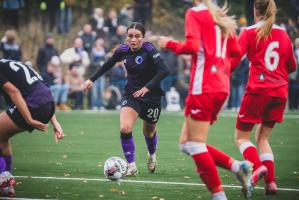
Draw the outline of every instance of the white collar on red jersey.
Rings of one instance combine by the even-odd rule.
[[[206,5],[203,3],[199,3],[199,4],[193,7],[192,6],[192,10],[197,11],[207,10],[208,9]]]
[[[261,20],[259,21],[255,24],[246,28],[246,30],[248,30],[261,27],[265,22],[264,20]],[[272,29],[278,29],[285,30],[283,28],[275,24],[273,24]]]

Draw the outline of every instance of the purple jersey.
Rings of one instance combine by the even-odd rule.
[[[9,60],[1,59],[0,62],[0,93],[4,96],[7,103],[11,106],[14,106],[9,96],[4,92],[2,88],[5,83],[8,82],[12,83],[15,87],[19,89],[22,95],[26,101],[29,107],[35,108],[46,103],[50,101],[54,101],[51,92],[47,86],[42,82],[42,78],[29,66],[24,64],[21,62]]]
[[[102,67],[97,73],[90,78],[90,80],[94,81],[100,76],[114,66],[116,62],[122,61],[124,64],[127,71],[127,83],[125,89],[125,96],[132,96],[134,92],[135,92],[143,87],[147,87],[150,91],[143,97],[139,97],[137,98],[143,101],[155,101],[160,100],[160,97],[165,94],[160,87],[160,82],[163,78],[167,76],[169,72],[167,65],[161,57],[159,53],[154,46],[154,45],[149,42],[144,42],[139,50],[133,52],[127,44],[123,44],[117,49],[113,55]]]

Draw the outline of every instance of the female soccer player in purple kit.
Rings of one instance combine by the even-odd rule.
[[[16,134],[25,131],[31,132],[35,129],[46,131],[48,127],[47,123],[51,121],[54,131],[54,136],[56,140],[63,139],[64,134],[62,129],[54,114],[55,112],[55,104],[50,90],[43,82],[40,76],[29,66],[17,61],[0,59],[0,93],[5,99],[10,108],[7,111],[0,114],[0,173],[1,171],[0,180],[0,186],[1,192],[6,191],[10,197],[15,196],[14,186],[16,182],[11,174],[12,170],[12,151],[9,139]]]
[[[143,121],[143,131],[148,149],[148,154],[149,154],[147,167],[149,171],[153,173],[156,168],[156,156],[157,138],[156,127],[161,111],[161,96],[164,94],[160,87],[160,81],[169,74],[168,68],[153,44],[144,41],[145,29],[142,23],[134,22],[127,28],[127,39],[126,43],[119,46],[115,51],[112,57],[105,63],[103,65],[100,70],[85,82],[84,89],[86,91],[92,87],[94,81],[114,66],[116,62],[122,61],[124,64],[127,71],[127,82],[121,105],[120,118],[120,133],[122,149],[128,164],[127,176],[133,176],[137,174],[137,168],[135,162],[135,147],[132,132],[134,125],[139,116]]]

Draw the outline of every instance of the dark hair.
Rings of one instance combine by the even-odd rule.
[[[145,33],[145,28],[143,24],[139,22],[132,22],[128,28],[127,29],[127,33],[129,29],[136,29],[140,31],[141,31],[141,32],[144,37]]]

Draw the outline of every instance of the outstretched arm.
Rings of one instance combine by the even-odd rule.
[[[53,125],[54,137],[55,141],[58,142],[59,140],[64,138],[64,135],[63,130],[60,124],[57,120],[55,114],[54,114],[51,119],[51,124]]]
[[[17,109],[18,109],[22,116],[29,125],[39,130],[43,131],[47,131],[48,125],[33,119],[30,112],[26,102],[23,97],[20,91],[10,82],[6,82],[2,87],[4,91],[8,94],[10,98],[15,105]]]
[[[93,85],[93,82],[99,77],[112,68],[118,60],[117,56],[114,54],[109,60],[105,62],[99,70],[87,80],[84,83],[84,90],[85,92],[89,90]]]
[[[193,10],[188,10],[186,14],[185,21],[185,35],[186,39],[184,42],[180,42],[170,39],[172,38],[166,37],[160,37],[160,38],[158,42],[160,48],[166,48],[171,50],[177,54],[197,54],[199,50],[200,46],[201,36],[201,27],[196,18],[196,12],[192,11]]]

